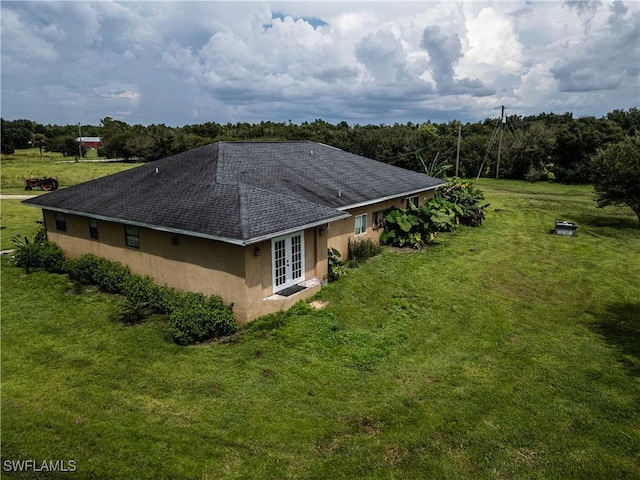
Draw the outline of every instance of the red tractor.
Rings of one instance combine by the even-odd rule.
[[[57,189],[59,185],[57,179],[48,177],[48,178],[31,178],[25,180],[25,190],[31,190],[37,187],[44,191],[52,191]]]

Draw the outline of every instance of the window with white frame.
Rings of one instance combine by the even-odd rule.
[[[363,214],[355,217],[355,235],[360,235],[366,233],[367,227],[367,214]]]
[[[409,196],[406,200],[406,207],[407,209],[411,207],[409,206],[412,205],[416,207],[419,207],[419,200],[420,200],[418,195],[410,197]]]

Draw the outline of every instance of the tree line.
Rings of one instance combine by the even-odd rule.
[[[552,179],[567,183],[589,183],[592,179],[591,160],[599,150],[639,135],[640,129],[640,109],[632,108],[626,110],[613,110],[601,118],[591,117],[574,118],[572,114],[543,113],[531,116],[508,115],[503,122],[495,118],[464,124],[456,120],[445,123],[432,122],[385,125],[350,125],[343,121],[334,125],[320,119],[301,123],[264,121],[253,124],[243,122],[222,124],[212,122],[174,127],[158,124],[146,126],[134,125],[108,117],[101,120],[99,125],[80,125],[82,136],[99,136],[103,140],[98,156],[127,160],[151,161],[218,141],[310,140],[334,146],[343,150],[409,169],[441,176],[454,174],[460,132],[458,176],[462,177],[491,176],[534,181]],[[73,157],[78,155],[78,125],[44,125],[28,120],[1,120],[1,144],[3,153],[10,153],[15,149],[35,147]]]

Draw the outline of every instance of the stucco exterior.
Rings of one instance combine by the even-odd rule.
[[[288,308],[298,301],[310,297],[319,290],[321,281],[327,276],[326,235],[320,235],[320,229],[312,228],[304,231],[305,257],[305,267],[304,280],[311,286],[290,297],[281,297],[273,293],[271,246],[270,240],[247,246],[240,246],[192,236],[176,234],[138,227],[139,248],[130,247],[125,244],[125,225],[120,223],[97,220],[98,240],[90,237],[89,218],[65,213],[66,231],[57,229],[54,212],[44,210],[44,217],[48,239],[60,246],[68,258],[75,258],[88,252],[127,265],[134,273],[152,276],[157,283],[171,286],[181,290],[201,292],[207,295],[217,294],[227,303],[233,303],[234,313],[240,323],[245,323],[259,316]]]
[[[304,229],[304,276],[296,282],[307,287],[302,291],[286,297],[274,292],[273,277],[273,243],[271,239],[244,246],[184,234],[180,235],[148,228],[137,227],[139,247],[127,246],[125,240],[125,224],[103,220],[94,220],[99,238],[91,238],[89,218],[80,215],[64,214],[66,230],[59,229],[56,223],[56,212],[43,210],[48,239],[60,246],[68,258],[74,258],[88,252],[127,265],[134,273],[152,276],[157,283],[171,286],[181,290],[201,292],[207,295],[218,294],[226,303],[233,303],[234,313],[240,323],[246,323],[262,315],[284,310],[316,293],[327,278],[328,270],[327,250],[334,247],[346,259],[349,241],[369,239],[378,242],[383,227],[374,228],[374,214],[382,215],[384,211],[392,207],[406,207],[407,196],[345,210],[352,216],[323,226]],[[355,218],[367,214],[366,231],[355,235]],[[418,193],[421,204],[435,194],[431,189]]]
[[[337,249],[343,259],[347,259],[348,245],[349,241],[358,241],[368,239],[378,243],[383,227],[374,228],[373,222],[375,213],[382,215],[384,211],[392,207],[401,208],[406,208],[406,202],[408,197],[419,196],[421,206],[426,201],[434,196],[434,190],[427,190],[408,196],[404,196],[365,206],[345,210],[353,216],[345,219],[330,223],[328,227],[328,247]],[[366,230],[363,234],[355,235],[355,221],[356,217],[364,214],[367,214]]]

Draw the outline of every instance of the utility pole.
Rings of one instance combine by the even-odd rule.
[[[458,177],[459,169],[459,159],[460,153],[461,133],[461,123],[459,126],[458,136],[457,149],[456,162],[455,173],[455,177]]]
[[[79,157],[81,160],[82,156],[82,142],[81,137],[82,139],[81,132],[81,123],[78,123],[79,133],[79,137],[78,141],[79,145]]]
[[[494,178],[498,179],[499,177],[499,173],[501,153],[502,141],[504,126],[506,123],[506,119],[504,111],[505,111],[505,107],[501,105],[501,120],[499,140],[496,171],[496,177]]]

